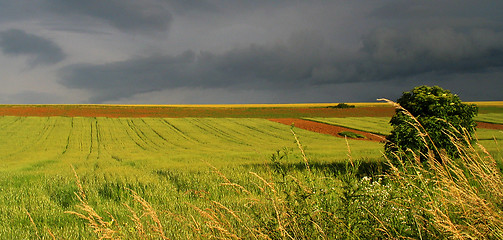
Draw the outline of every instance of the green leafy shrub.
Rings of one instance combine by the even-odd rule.
[[[427,155],[437,149],[444,149],[451,157],[457,154],[457,148],[453,143],[452,138],[461,139],[465,136],[471,137],[475,130],[476,124],[474,119],[478,111],[475,105],[462,103],[458,96],[437,86],[432,87],[428,86],[419,86],[408,92],[404,92],[397,102],[400,106],[396,110],[395,114],[389,122],[393,128],[390,135],[386,137],[385,152],[389,158],[398,153],[412,152],[421,158],[421,160],[425,160]],[[431,138],[431,141],[425,141],[425,137]],[[428,132],[428,135],[421,134],[421,132]],[[435,158],[440,159],[437,153]]]
[[[503,174],[497,166],[497,161],[481,144],[474,144],[466,130],[460,138],[450,137],[450,144],[456,149],[454,154],[437,149],[431,149],[435,153],[426,155],[423,164],[418,164],[417,156],[403,153],[397,155],[402,157],[389,160],[390,171],[386,177],[395,185],[394,194],[404,197],[397,202],[398,205],[407,205],[417,223],[417,235],[424,239],[503,239],[503,191]],[[411,123],[417,125],[425,146],[432,146],[437,144],[434,137],[407,111],[403,110],[411,119]],[[383,228],[393,229],[397,226],[383,221]]]

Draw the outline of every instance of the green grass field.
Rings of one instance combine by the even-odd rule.
[[[201,118],[135,118],[31,117],[0,117],[0,170],[2,174],[0,178],[0,214],[3,220],[0,224],[0,239],[16,236],[23,238],[33,238],[35,233],[27,217],[27,210],[39,228],[49,228],[56,236],[68,239],[90,236],[83,222],[63,212],[73,208],[77,201],[73,193],[77,190],[71,166],[73,166],[99,207],[111,212],[121,221],[128,221],[127,212],[121,204],[128,201],[130,194],[126,188],[130,188],[147,196],[151,202],[166,209],[174,209],[178,198],[193,202],[185,195],[188,191],[218,188],[218,175],[211,173],[209,164],[239,179],[252,170],[265,172],[264,165],[275,151],[287,148],[291,155],[291,163],[301,163],[300,157],[290,127],[263,119]],[[345,140],[327,135],[296,129],[298,135],[305,146],[311,160],[321,167],[344,162],[348,152]],[[380,158],[381,144],[349,140],[353,158],[375,161]]]
[[[143,166],[183,167],[204,165],[204,161],[215,165],[230,164],[249,164],[260,163],[262,159],[278,149],[285,147],[293,147],[290,127],[262,119],[204,118],[178,118],[174,119],[158,118],[110,118],[26,117],[0,117],[0,140],[5,143],[1,147],[1,171],[9,171],[27,169],[42,171],[57,169],[63,165],[73,164],[78,168],[83,167],[88,168],[95,167],[95,164],[117,168],[127,168],[141,161]],[[297,130],[313,157],[321,161],[331,161],[346,157],[346,143],[342,139],[298,129]],[[380,152],[371,150],[381,147],[376,143],[364,143],[355,141],[350,143],[357,157],[372,155],[376,156]]]
[[[341,126],[353,129],[370,132],[382,135],[388,135],[392,129],[389,123],[391,117],[348,117],[344,118],[305,118],[305,119],[333,125]]]
[[[343,118],[303,118],[305,119],[324,123],[334,125],[341,126],[353,129],[370,132],[383,135],[386,135],[390,133],[392,129],[391,125],[389,123],[390,118],[386,117],[347,117]],[[476,138],[483,142],[487,140],[491,141],[494,139],[499,140],[503,140],[503,132],[499,130],[487,129],[477,129],[477,133]],[[489,113],[487,114],[481,114],[475,119],[478,121],[482,121],[486,122],[503,124],[503,115],[499,113]],[[486,143],[490,144],[489,142]]]
[[[158,239],[164,237],[171,239],[206,238],[210,236],[233,239],[237,236],[253,236],[247,226],[266,232],[271,238],[285,238],[279,232],[287,231],[311,237],[323,235],[347,238],[403,236],[416,238],[422,235],[416,228],[418,223],[409,209],[391,203],[410,198],[402,191],[406,188],[379,180],[383,173],[383,143],[345,139],[295,128],[296,136],[292,134],[291,127],[259,118],[153,118],[63,117],[59,116],[35,117],[2,116],[0,120],[0,215],[0,239],[98,239],[106,228],[115,231],[115,237],[125,239]],[[309,117],[313,120],[381,134],[389,133],[388,117],[361,117],[327,118],[305,116],[295,113],[297,117]],[[479,129],[476,135],[501,166],[503,131]],[[478,118],[498,123],[501,112],[481,113]],[[90,211],[102,217],[102,224],[92,225],[92,221],[99,222],[99,218],[85,219],[69,212],[77,212],[86,217]],[[393,234],[373,230],[383,227],[382,221],[392,224]],[[83,188],[84,202],[80,202],[76,194],[80,192],[79,183]],[[309,163],[307,167],[301,149],[305,150]],[[298,137],[303,147],[299,148],[294,137]],[[312,226],[313,221],[326,225]],[[323,234],[318,229],[328,229]],[[224,232],[230,229],[232,234]]]
[[[488,113],[484,114],[480,114],[474,118],[478,121],[491,123],[502,124],[503,124],[503,113]]]

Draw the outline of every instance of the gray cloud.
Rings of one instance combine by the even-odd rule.
[[[0,0],[0,22],[7,22],[12,21],[23,20],[31,18],[37,15],[38,4],[33,0],[19,0],[15,1],[5,0]]]
[[[466,32],[462,32],[447,28],[448,29],[418,30],[401,31],[391,30],[378,30],[366,36],[363,40],[362,57],[360,61],[358,74],[365,80],[378,80],[405,77],[434,72],[442,74],[483,71],[493,68],[503,68],[503,33],[487,29],[476,29]]]
[[[73,65],[62,69],[61,74],[62,79],[61,83],[66,87],[91,90],[94,94],[90,102],[99,102],[131,96],[135,94],[159,90],[171,87],[178,87],[182,85],[185,80],[190,81],[188,78],[191,72],[190,69],[194,62],[194,54],[190,51],[178,56],[156,56],[145,58],[132,59],[126,61],[100,65]]]
[[[71,88],[87,89],[95,93],[92,102],[107,101],[125,97],[129,97],[139,93],[184,87],[201,88],[251,89],[283,88],[291,89],[309,85],[319,80],[320,74],[312,75],[315,68],[322,68],[326,58],[331,58],[330,51],[315,45],[320,43],[302,35],[293,38],[290,44],[284,45],[279,44],[270,46],[251,45],[245,48],[238,48],[219,54],[208,52],[201,52],[197,54],[191,51],[175,56],[166,55],[143,58],[133,58],[129,60],[101,65],[77,65],[69,66],[61,71],[61,84]]]
[[[77,65],[66,68],[63,72],[61,83],[67,87],[91,90],[95,94],[92,101],[97,102],[115,100],[141,93],[186,87],[199,88],[252,89],[299,89],[321,85],[357,82],[375,82],[435,76],[441,84],[442,79],[451,74],[473,73],[503,68],[503,33],[483,29],[466,32],[457,32],[451,29],[437,29],[435,30],[412,30],[408,31],[382,30],[376,31],[364,37],[362,48],[354,54],[344,55],[324,45],[322,40],[306,33],[295,35],[287,44],[263,45],[254,45],[244,48],[238,48],[219,54],[208,52],[196,53],[189,51],[177,56],[158,56],[146,58],[135,58],[125,61],[102,65]]]
[[[30,63],[31,65],[48,64],[53,64],[61,61],[66,57],[63,51],[60,47],[50,40],[36,35],[30,34],[18,29],[11,29],[6,31],[0,32],[0,46],[4,54],[14,56],[23,55],[27,55],[31,57]]]
[[[23,91],[18,93],[7,95],[4,100],[3,98],[3,103],[10,104],[36,104],[40,103],[51,104],[55,104],[62,103],[60,98],[61,97],[54,94],[34,91]]]
[[[404,91],[419,84],[437,84],[447,88],[463,91],[473,99],[487,98],[501,100],[501,94],[494,91],[477,95],[485,86],[475,84],[483,79],[495,89],[502,89],[503,65],[503,18],[500,13],[503,3],[489,0],[401,1],[358,1],[324,0],[302,1],[280,0],[276,1],[260,0],[141,0],[82,1],[72,0],[24,0],[14,1],[0,0],[0,31],[11,28],[48,34],[65,48],[66,58],[59,47],[46,38],[47,44],[22,44],[34,36],[24,32],[25,37],[18,37],[19,41],[0,42],[4,54],[0,56],[0,63],[10,65],[0,76],[4,84],[19,92],[26,91],[26,86],[16,81],[20,76],[33,82],[57,83],[65,87],[47,91],[79,92],[83,95],[61,94],[81,101],[86,98],[95,103],[140,101],[149,102],[149,97],[155,95],[155,101],[162,101],[164,94],[172,95],[165,100],[173,102],[174,96],[187,96],[184,101],[195,103],[214,102],[264,101],[282,102],[301,101],[329,101],[333,98],[343,101],[369,101]],[[25,55],[31,58],[31,65],[38,65],[38,73],[19,64],[23,61],[12,61],[8,55]],[[55,66],[40,65],[61,62]],[[54,71],[59,65],[67,65],[61,69]]]
[[[128,0],[110,0],[106,1],[96,0],[88,0],[84,1],[78,0],[44,0],[46,7],[54,13],[65,16],[78,16],[94,18],[105,22],[123,31],[148,33],[157,32],[163,32],[167,31],[172,21],[172,16],[165,2],[153,0],[140,1]]]
[[[491,27],[502,28],[500,10],[503,6],[503,2],[489,0],[471,1],[447,0],[437,1],[419,0],[417,1],[388,1],[372,10],[369,16],[375,20],[385,21],[380,24],[396,27],[399,26],[403,28],[420,27],[445,27],[464,28]]]
[[[208,1],[204,0],[185,0],[181,1],[177,0],[165,0],[176,12],[181,13],[185,13],[191,11],[213,12],[218,11],[218,7],[214,4]]]

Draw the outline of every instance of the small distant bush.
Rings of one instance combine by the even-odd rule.
[[[362,135],[354,132],[348,131],[345,131],[337,133],[341,136],[351,138],[364,138],[366,137]]]
[[[340,103],[334,106],[330,106],[327,108],[339,108],[343,109],[348,108],[355,108],[355,105],[351,105],[344,103]]]

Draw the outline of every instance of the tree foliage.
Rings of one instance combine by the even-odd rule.
[[[397,108],[395,114],[389,122],[393,128],[387,139],[385,146],[385,151],[388,156],[396,156],[397,153],[412,152],[424,159],[425,154],[431,149],[436,156],[440,151],[444,151],[451,156],[454,156],[457,151],[452,142],[453,138],[459,139],[467,136],[471,137],[475,130],[476,124],[473,118],[477,115],[478,109],[474,104],[464,104],[457,95],[453,94],[449,91],[437,86],[419,86],[408,92],[404,92],[397,102],[403,108]]]

